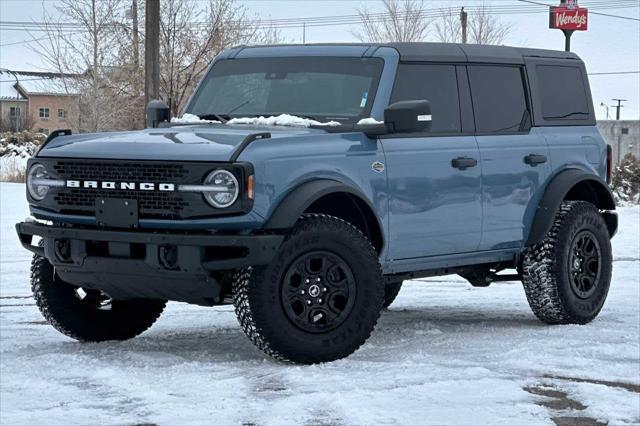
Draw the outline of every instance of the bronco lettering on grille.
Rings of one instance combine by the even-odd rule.
[[[82,180],[66,180],[66,188],[82,188],[114,190],[129,190],[152,191],[157,191],[170,192],[176,190],[176,185],[172,183],[159,183],[159,184],[147,182],[126,182],[104,181]]]

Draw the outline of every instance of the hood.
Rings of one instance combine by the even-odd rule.
[[[235,150],[249,134],[263,132],[270,132],[272,139],[310,134],[326,133],[320,129],[283,127],[279,126],[253,126],[195,125],[167,128],[147,129],[139,131],[101,133],[60,136],[54,139],[38,153],[37,157],[76,158],[154,160],[189,161],[229,161]]]

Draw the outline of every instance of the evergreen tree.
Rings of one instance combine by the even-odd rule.
[[[617,201],[622,202],[640,203],[640,161],[631,153],[627,153],[620,163],[615,169],[613,174],[611,186]]]

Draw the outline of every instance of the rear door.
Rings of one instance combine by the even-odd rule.
[[[483,228],[480,250],[494,250],[523,246],[525,224],[530,222],[550,171],[549,151],[545,141],[536,128],[532,128],[526,77],[524,67],[516,65],[469,65],[468,70],[476,128],[476,136],[481,158],[483,196]]]
[[[537,87],[534,97],[534,114],[539,131],[546,139],[549,148],[551,167],[556,171],[569,167],[579,167],[589,169],[604,178],[606,177],[606,147],[596,127],[593,107],[584,65],[578,60],[538,59],[527,60],[527,66],[533,87]]]
[[[466,80],[463,66],[444,64],[400,63],[390,102],[423,99],[430,100],[432,108],[432,131],[421,134],[397,134],[385,136],[381,139],[386,158],[386,167],[389,190],[390,259],[409,259],[444,254],[462,253],[477,250],[480,241],[482,218],[481,193],[481,179],[478,147],[468,120],[461,117],[461,110],[471,110],[467,86],[460,86],[466,91],[459,95],[459,82],[461,75]]]

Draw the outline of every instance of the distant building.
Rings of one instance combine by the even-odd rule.
[[[0,127],[4,130],[29,130],[41,132],[47,134],[56,129],[71,129],[77,132],[79,125],[79,94],[74,92],[70,84],[82,75],[43,72],[0,70]]]
[[[612,148],[614,165],[617,165],[622,158],[628,153],[633,153],[636,157],[640,159],[640,120],[607,120],[605,121],[598,121],[597,125],[600,132],[606,141]]]

